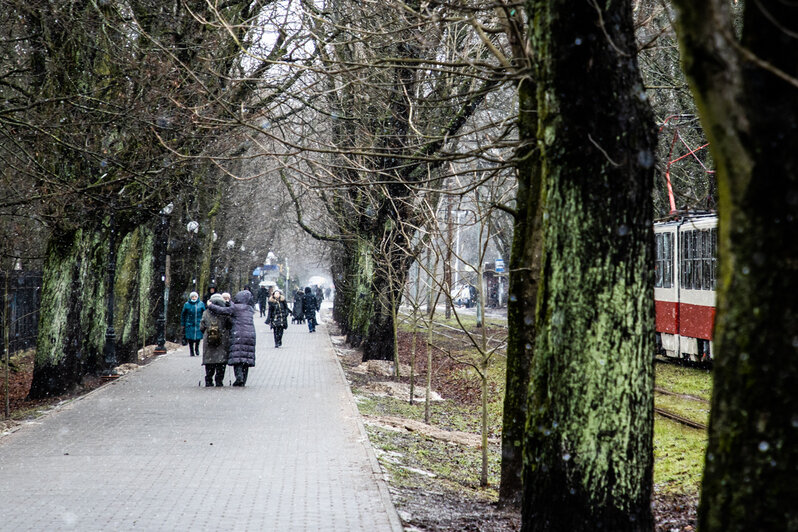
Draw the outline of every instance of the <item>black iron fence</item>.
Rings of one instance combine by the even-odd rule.
[[[10,321],[9,336],[11,353],[35,346],[37,336],[41,295],[42,274],[38,272],[31,272],[15,271],[10,273],[8,280],[8,305]],[[0,271],[0,352],[4,352],[5,325],[7,321],[4,316],[5,306],[6,274]]]

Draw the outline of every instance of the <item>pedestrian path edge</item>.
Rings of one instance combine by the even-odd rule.
[[[361,437],[361,441],[368,457],[374,478],[379,490],[381,502],[385,508],[390,521],[392,532],[403,532],[404,528],[389,492],[387,482],[384,477],[385,473],[382,469],[377,458],[367,432],[352,392],[351,387],[331,339],[328,332],[326,336],[329,349],[336,362],[339,371],[345,385],[348,405],[352,410]]]

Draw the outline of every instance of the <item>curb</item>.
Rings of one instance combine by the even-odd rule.
[[[328,350],[334,358],[340,375],[345,385],[348,403],[353,412],[362,441],[371,466],[373,476],[378,487],[380,498],[388,516],[391,526],[391,532],[403,532],[404,530],[401,520],[389,493],[387,481],[383,478],[385,473],[382,469],[377,458],[367,433],[360,413],[358,409],[349,383],[340,361],[336,353],[330,337],[329,332],[325,326],[325,334],[328,344]]]

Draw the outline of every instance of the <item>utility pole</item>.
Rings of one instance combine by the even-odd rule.
[[[445,219],[447,227],[446,253],[444,263],[444,280],[443,284],[446,295],[445,302],[445,319],[451,319],[451,310],[452,304],[451,300],[452,290],[452,263],[453,229],[453,223],[452,210],[454,206],[454,197],[449,194]]]

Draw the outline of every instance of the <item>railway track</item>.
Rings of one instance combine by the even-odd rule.
[[[672,420],[689,427],[701,430],[708,430],[706,425],[692,420],[661,408],[655,407],[654,409],[655,413],[661,416]]]

